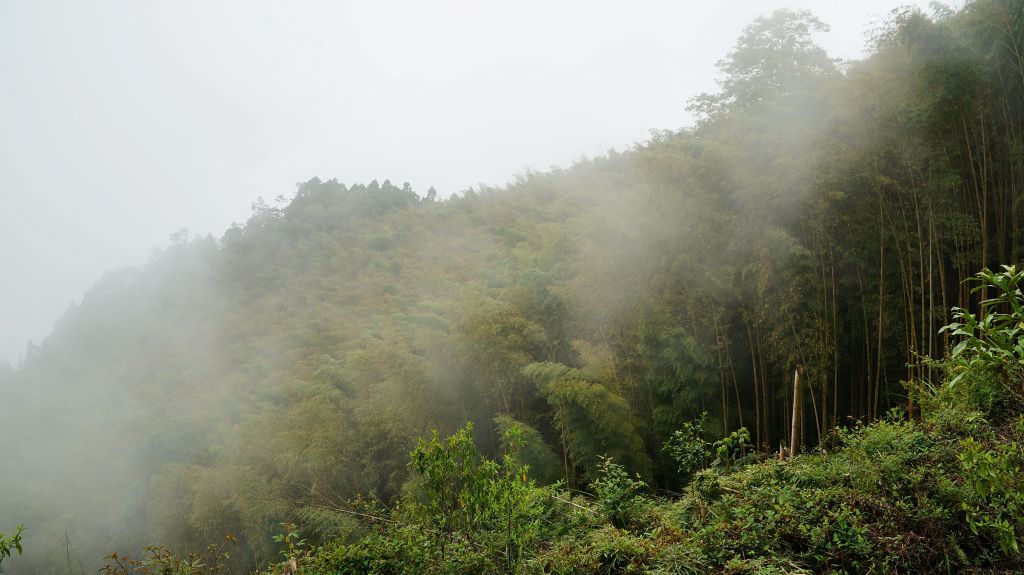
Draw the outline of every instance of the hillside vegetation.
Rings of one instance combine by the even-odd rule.
[[[692,99],[698,125],[561,169],[523,174],[507,187],[471,189],[444,199],[387,181],[356,185],[311,179],[290,198],[255,203],[251,219],[216,238],[179,236],[145,266],[108,273],[15,368],[0,367],[0,437],[6,438],[0,488],[0,531],[24,522],[24,554],[3,561],[10,573],[94,572],[112,550],[134,554],[155,541],[178,553],[207,550],[206,567],[245,572],[289,559],[309,573],[648,573],[953,572],[1020,569],[1020,388],[1016,267],[968,283],[976,271],[1021,261],[1024,163],[1024,1],[974,0],[958,11],[897,12],[873,35],[870,56],[861,62],[834,62],[812,40],[825,26],[809,13],[781,11],[751,23],[721,64],[721,91]],[[795,432],[799,459],[780,463],[775,454]],[[794,375],[802,408],[793,421]],[[938,331],[955,320],[969,327]]]
[[[469,426],[444,440],[421,441],[411,456],[413,479],[397,506],[388,512],[361,505],[350,511],[363,519],[360,530],[316,548],[292,534],[284,536],[283,562],[266,573],[347,574],[449,574],[464,573],[647,574],[956,573],[1018,573],[1024,566],[1018,542],[1024,522],[1024,367],[1024,347],[1019,342],[1024,318],[1023,273],[1009,267],[1003,274],[982,273],[980,288],[991,288],[995,296],[984,304],[987,322],[961,310],[952,328],[964,342],[947,360],[930,366],[946,375],[941,386],[914,390],[923,416],[914,420],[895,407],[882,421],[835,430],[817,452],[788,460],[764,459],[749,452],[744,429],[712,444],[686,431],[667,444],[699,458],[675,457],[690,480],[684,493],[656,497],[639,475],[631,475],[611,458],[600,460],[588,494],[577,493],[560,483],[545,488],[528,479],[529,468],[517,459],[530,445],[520,429],[506,427],[504,455],[498,461],[476,455]]]

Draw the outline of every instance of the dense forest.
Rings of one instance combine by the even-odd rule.
[[[873,33],[864,61],[835,62],[812,39],[828,27],[808,12],[780,11],[752,22],[720,64],[720,90],[689,101],[699,120],[693,128],[652,133],[649,141],[560,169],[522,174],[506,187],[470,189],[447,198],[388,181],[351,185],[315,178],[299,185],[293,197],[254,203],[251,219],[216,238],[179,235],[145,266],[108,273],[15,368],[0,365],[0,437],[5,438],[0,487],[0,532],[23,522],[25,554],[3,562],[10,573],[95,572],[112,550],[141,556],[143,546],[159,542],[174,550],[204,550],[231,534],[229,568],[241,573],[289,559],[276,570],[334,573],[657,573],[952,572],[1021,569],[1017,533],[1024,523],[1018,436],[1012,408],[1020,398],[1020,373],[984,347],[997,345],[996,329],[1014,333],[1016,269],[968,282],[978,271],[1020,262],[1024,217],[1024,1],[974,0],[958,10],[897,11]],[[971,479],[981,465],[997,467],[988,483]],[[792,444],[808,456],[778,464]],[[939,328],[977,320],[981,331]],[[766,498],[789,495],[773,509]]]

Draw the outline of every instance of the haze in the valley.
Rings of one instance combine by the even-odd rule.
[[[629,2],[246,2],[12,1],[0,3],[0,289],[0,361],[18,362],[29,340],[41,341],[64,310],[106,271],[143,262],[177,230],[218,237],[233,221],[245,221],[253,200],[292,194],[295,183],[317,176],[349,183],[388,178],[423,192],[433,185],[443,197],[480,183],[501,184],[525,169],[561,165],[645,139],[650,129],[678,128],[693,122],[684,105],[693,94],[714,90],[715,62],[724,56],[744,26],[779,6],[810,9],[833,29],[817,39],[835,58],[861,57],[866,32],[898,3],[892,0],[842,1]]]

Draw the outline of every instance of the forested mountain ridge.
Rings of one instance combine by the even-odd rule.
[[[337,509],[356,497],[390,504],[410,489],[408,453],[435,428],[447,436],[473,421],[477,449],[496,459],[510,427],[528,438],[515,456],[539,482],[563,481],[569,489],[601,490],[603,455],[655,488],[679,491],[687,475],[663,446],[705,411],[704,432],[713,439],[747,428],[751,445],[770,453],[790,437],[793,371],[801,366],[806,392],[803,421],[808,448],[826,440],[832,428],[877,420],[893,407],[919,419],[919,406],[902,382],[939,381],[924,356],[941,357],[950,344],[950,307],[976,308],[990,293],[962,282],[979,269],[1020,261],[1022,211],[1017,198],[1024,183],[1024,4],[1000,0],[979,0],[954,13],[900,12],[876,33],[869,59],[838,65],[810,37],[823,25],[808,13],[780,12],[751,24],[722,65],[722,92],[691,101],[703,119],[690,130],[654,133],[648,142],[565,168],[523,175],[509,187],[472,190],[442,201],[387,182],[350,186],[314,179],[300,185],[293,199],[255,205],[250,220],[217,238],[180,238],[144,267],[108,274],[14,370],[0,371],[0,436],[25,438],[9,446],[0,483],[0,516],[29,524],[36,537],[12,572],[50,572],[54,565],[87,568],[112,549],[135,549],[155,541],[193,549],[235,532],[238,568],[272,560],[278,548],[271,538],[285,521],[318,542],[359,533],[358,521]]]

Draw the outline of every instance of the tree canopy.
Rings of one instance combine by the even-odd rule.
[[[315,178],[300,184],[291,198],[254,203],[251,218],[220,236],[177,240],[141,267],[107,273],[14,370],[0,370],[0,436],[25,438],[7,448],[0,484],[0,517],[13,517],[61,545],[32,547],[20,561],[40,570],[65,563],[69,548],[87,565],[113,548],[140,548],[153,540],[191,549],[233,532],[245,551],[233,554],[240,567],[277,556],[272,536],[284,521],[323,540],[358,530],[338,504],[353,499],[391,504],[411,487],[407,455],[434,429],[446,437],[472,422],[474,446],[487,458],[506,453],[505,432],[513,426],[529,436],[529,447],[510,456],[537,478],[590,490],[607,455],[629,477],[661,489],[679,489],[680,467],[662,449],[675,432],[707,412],[701,428],[708,443],[747,428],[753,448],[769,453],[791,437],[793,373],[801,366],[804,412],[796,421],[807,448],[821,444],[835,428],[881,420],[895,406],[917,418],[920,407],[904,382],[931,382],[937,375],[926,357],[940,357],[951,345],[950,308],[978,309],[990,290],[963,283],[978,270],[1020,261],[1024,149],[1024,3],[1008,0],[974,0],[958,11],[901,11],[876,33],[867,59],[838,66],[813,40],[828,27],[808,12],[781,11],[753,22],[721,64],[720,92],[692,100],[702,119],[692,128],[654,133],[649,141],[550,171],[528,173],[503,188],[482,187],[446,198],[386,181],[349,185]],[[512,490],[498,470],[486,480]]]

